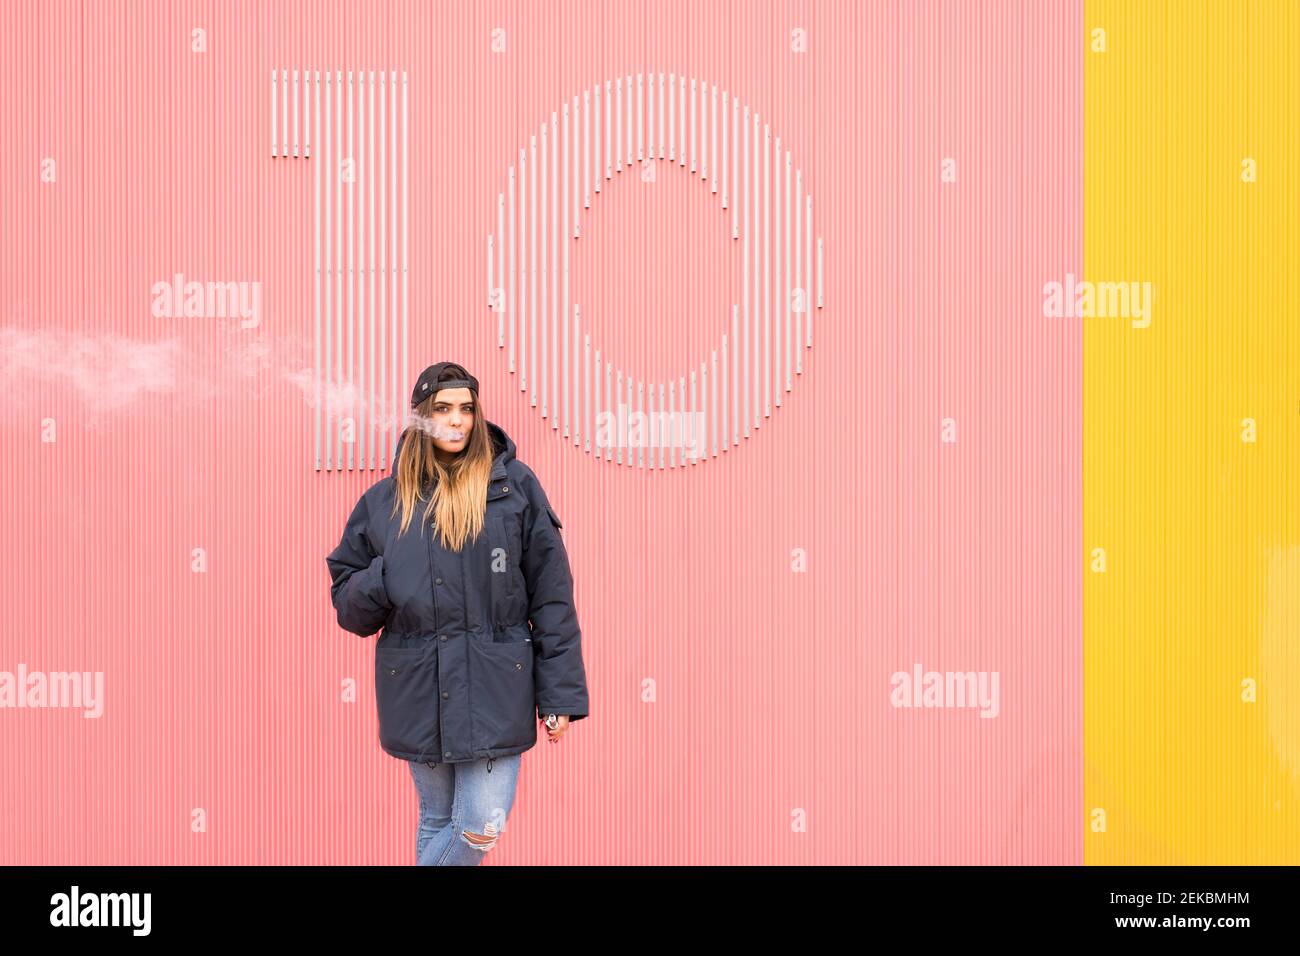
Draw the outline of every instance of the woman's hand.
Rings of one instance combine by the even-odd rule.
[[[567,729],[569,722],[569,717],[566,715],[557,715],[555,728],[553,729],[543,721],[543,725],[547,730],[549,743],[555,743],[559,741]]]

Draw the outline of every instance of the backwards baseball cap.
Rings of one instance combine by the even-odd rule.
[[[411,405],[413,409],[439,390],[466,387],[478,395],[478,380],[471,375],[465,378],[460,377],[439,381],[439,377],[450,367],[464,368],[459,363],[441,362],[430,366],[423,371],[416,383],[411,398]]]

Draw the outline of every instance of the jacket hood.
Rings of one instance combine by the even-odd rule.
[[[486,424],[493,445],[494,457],[490,480],[499,480],[507,476],[507,466],[516,458],[516,445],[500,426],[485,419],[480,424]],[[396,443],[390,466],[390,476],[398,459],[404,442],[412,427],[403,430]]]

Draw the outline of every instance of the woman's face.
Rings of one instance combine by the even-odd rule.
[[[469,388],[441,389],[436,395],[430,411],[430,417],[426,425],[432,436],[436,448],[447,456],[458,454],[465,449],[475,422],[475,411],[474,396]]]

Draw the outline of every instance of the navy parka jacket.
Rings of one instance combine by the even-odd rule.
[[[405,533],[398,536],[401,514],[392,515],[397,480],[390,474],[365,491],[349,518],[340,543],[326,558],[339,626],[364,638],[384,629],[375,650],[375,684],[380,746],[395,758],[450,764],[523,752],[535,745],[539,719],[552,712],[576,721],[588,715],[588,699],[570,567],[559,520],[533,471],[515,457],[516,445],[498,425],[485,420],[495,451],[482,534],[457,553],[444,548],[430,518],[422,518],[428,500],[419,501]],[[395,463],[408,432],[402,432],[393,454]]]

